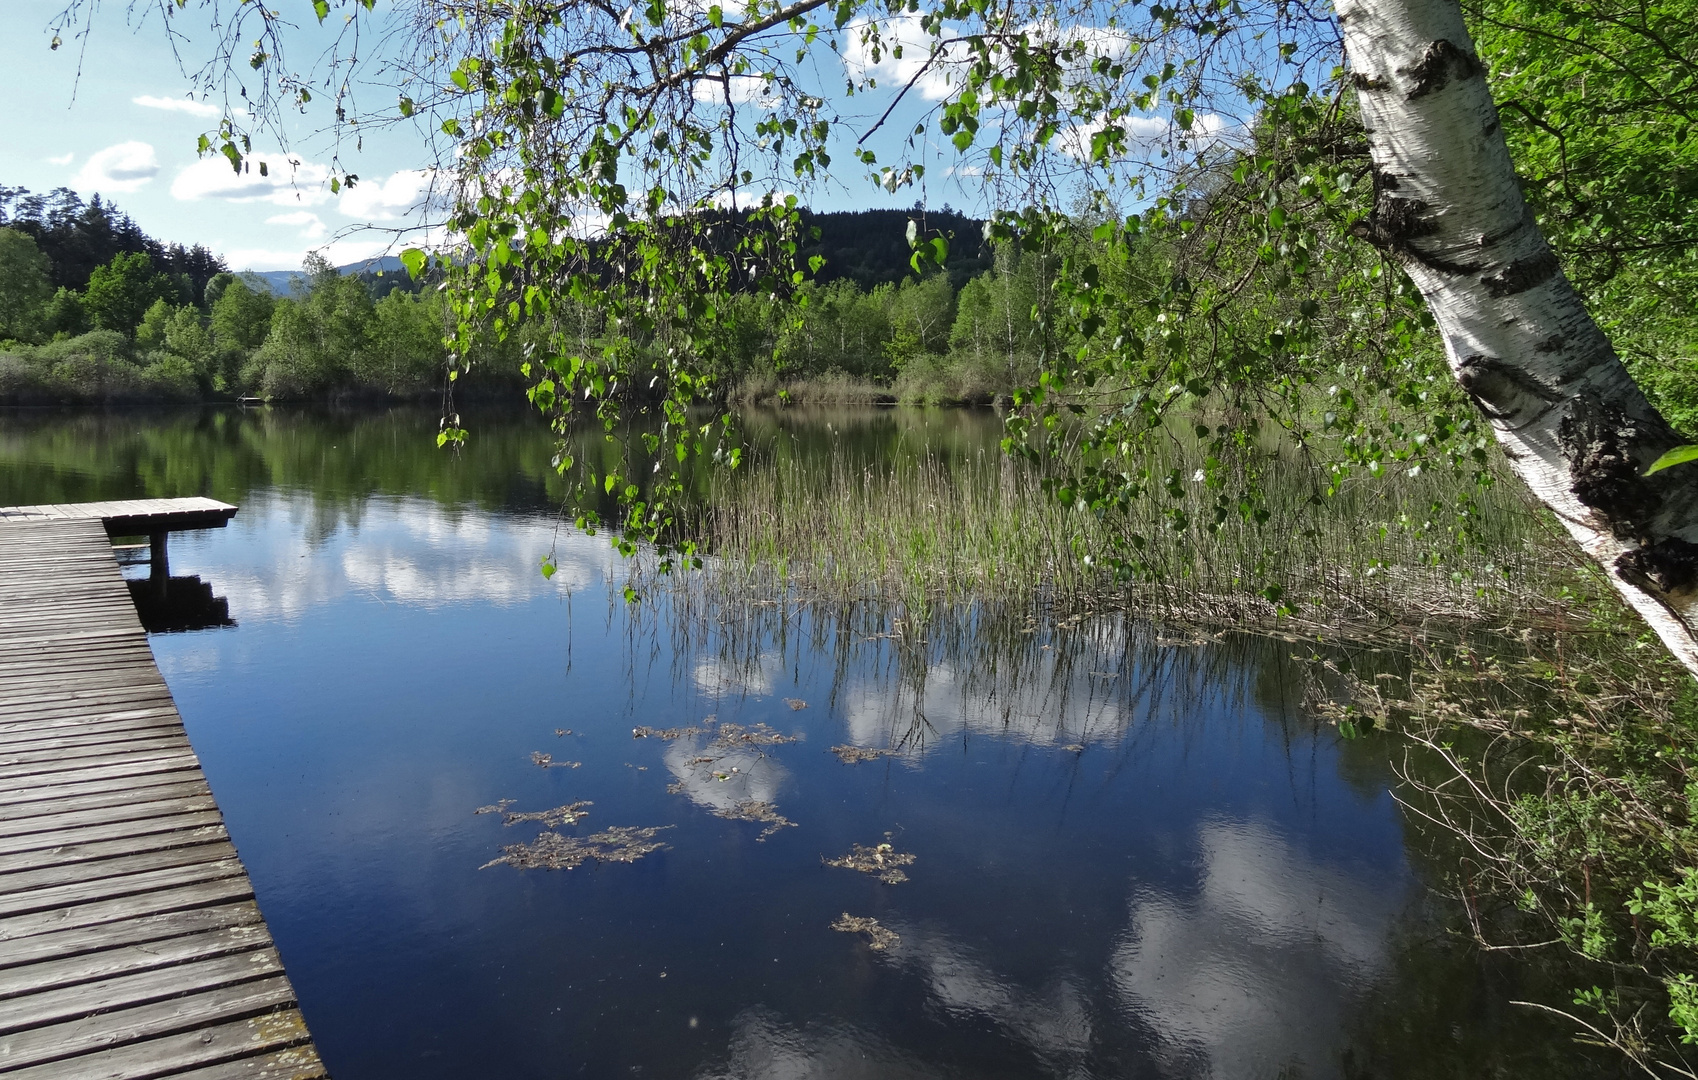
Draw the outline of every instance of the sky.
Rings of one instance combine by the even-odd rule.
[[[9,0],[0,6],[0,39],[8,43],[6,64],[0,67],[0,99],[12,104],[0,112],[0,185],[25,187],[39,194],[67,186],[87,199],[99,192],[160,241],[203,245],[224,256],[234,270],[298,269],[309,250],[323,250],[334,263],[346,264],[384,253],[396,242],[388,229],[406,224],[423,188],[424,140],[413,132],[376,133],[358,152],[344,151],[343,165],[363,178],[355,187],[333,195],[326,184],[328,153],[307,122],[290,137],[290,156],[257,142],[255,149],[271,160],[270,177],[238,176],[224,159],[197,156],[197,137],[217,125],[219,109],[189,97],[192,77],[173,53],[157,16],[135,27],[126,23],[125,4],[104,3],[83,52],[68,33],[63,47],[51,50],[49,21],[63,6],[62,0]],[[278,168],[292,156],[300,166]]]
[[[308,251],[319,250],[339,266],[408,247],[387,230],[416,221],[427,157],[423,134],[402,130],[368,133],[360,150],[342,149],[342,164],[362,180],[337,195],[327,189],[329,150],[314,134],[310,115],[290,137],[289,154],[300,164],[293,169],[276,167],[283,155],[275,145],[255,145],[271,162],[270,177],[237,176],[223,158],[197,156],[197,137],[218,124],[218,107],[190,97],[193,75],[174,54],[157,16],[131,26],[122,3],[105,2],[85,43],[66,34],[63,46],[53,51],[49,26],[65,0],[8,0],[0,6],[0,39],[8,43],[6,64],[0,67],[0,99],[15,104],[0,111],[0,185],[24,187],[41,194],[65,186],[87,199],[99,193],[133,218],[147,233],[167,243],[202,244],[225,257],[234,271],[297,270]],[[814,201],[819,210],[913,205],[915,191],[888,197],[858,177],[823,192]],[[305,0],[281,8],[301,7],[309,40],[313,29]],[[183,52],[192,65],[192,45]]]
[[[270,159],[269,177],[235,174],[223,158],[197,156],[197,137],[218,124],[219,108],[190,96],[194,71],[184,69],[212,53],[205,33],[182,46],[183,62],[174,53],[157,12],[136,26],[127,22],[130,4],[105,0],[85,41],[67,32],[61,49],[52,50],[50,23],[66,0],[7,0],[0,4],[0,39],[8,43],[6,64],[0,67],[0,99],[13,106],[0,111],[0,184],[44,193],[61,186],[113,201],[149,234],[165,242],[206,245],[237,271],[296,270],[309,251],[321,251],[336,265],[347,265],[407,247],[392,230],[419,221],[428,158],[423,132],[405,128],[366,132],[361,148],[342,147],[342,169],[359,175],[360,183],[337,194],[328,189],[330,148],[314,134],[320,114],[310,112],[288,136],[287,156],[275,144],[255,143],[255,157]],[[814,209],[831,210],[949,204],[971,212],[986,210],[983,185],[971,169],[949,169],[949,154],[921,151],[933,161],[926,188],[884,193],[856,167],[809,196]],[[849,61],[884,84],[878,92],[857,97],[854,107],[876,117],[894,87],[908,83],[924,50],[915,47],[902,59],[853,57]],[[307,0],[287,0],[279,9],[302,16],[290,58],[311,57],[329,38],[313,22]],[[948,92],[945,83],[927,75],[907,100],[918,110],[932,107]],[[894,146],[913,125],[913,116],[897,116],[878,140]],[[828,56],[822,84],[843,78],[842,62]],[[852,161],[848,145],[833,151],[839,165]],[[364,92],[387,98],[395,88],[377,85]],[[176,18],[179,30],[193,29],[192,17]],[[900,156],[879,146],[884,161]],[[1157,133],[1166,122],[1150,118]]]

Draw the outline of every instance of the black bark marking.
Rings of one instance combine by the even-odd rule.
[[[1534,345],[1535,354],[1551,354],[1559,351],[1567,344],[1567,337],[1562,334],[1556,334]]]
[[[1625,579],[1643,589],[1669,594],[1690,590],[1698,580],[1698,546],[1679,537],[1667,537],[1655,543],[1623,553],[1615,561],[1615,569]]]
[[[1616,539],[1645,541],[1652,518],[1661,507],[1662,496],[1642,475],[1633,450],[1652,441],[1638,423],[1627,418],[1619,407],[1592,403],[1578,397],[1558,428],[1558,442],[1570,469],[1572,492],[1581,503],[1597,512]]]
[[[1419,250],[1410,241],[1434,233],[1438,228],[1426,214],[1430,206],[1422,200],[1388,194],[1386,189],[1390,176],[1376,176],[1380,189],[1374,209],[1366,219],[1356,222],[1350,229],[1351,234],[1384,250],[1444,273],[1461,276],[1477,273],[1481,268],[1479,264],[1454,262]]]
[[[1484,68],[1473,53],[1464,50],[1448,40],[1441,39],[1429,43],[1420,61],[1400,73],[1412,75],[1414,85],[1406,96],[1410,101],[1442,89],[1454,79],[1464,80],[1481,76]]]
[[[1359,91],[1383,91],[1391,88],[1391,84],[1384,78],[1376,76],[1370,76],[1360,72],[1354,72],[1351,76],[1352,85]]]
[[[1556,255],[1547,246],[1532,255],[1509,263],[1496,273],[1482,277],[1482,283],[1493,298],[1502,298],[1522,293],[1555,277],[1560,271],[1560,263]]]
[[[1546,411],[1550,405],[1563,399],[1564,394],[1530,374],[1497,358],[1472,354],[1458,364],[1457,381],[1487,416],[1495,420],[1526,420],[1529,412],[1536,414]]]

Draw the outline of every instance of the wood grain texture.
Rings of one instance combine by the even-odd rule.
[[[224,525],[236,508],[210,500],[195,499],[0,508],[0,1073],[10,1077],[320,1080],[326,1075],[246,875],[160,673],[113,554],[109,536]]]

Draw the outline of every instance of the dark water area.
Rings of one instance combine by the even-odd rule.
[[[1397,748],[1387,739],[1345,740],[1304,711],[1302,647],[1254,639],[1186,640],[1117,616],[1055,624],[971,608],[908,624],[893,613],[722,595],[703,585],[649,586],[636,606],[621,598],[628,570],[606,544],[560,524],[551,435],[526,415],[472,417],[473,440],[459,457],[434,449],[435,416],[409,412],[0,412],[0,505],[201,494],[241,504],[229,528],[174,537],[170,562],[183,602],[159,618],[153,644],[327,1064],[338,1080],[435,1077],[1417,1077],[1601,1075],[1607,1060],[1582,1056],[1562,1028],[1511,1004],[1533,976],[1469,950],[1425,885],[1442,854],[1420,840],[1392,795]],[[811,458],[994,451],[1001,429],[989,413],[850,411],[749,418],[780,452]],[[624,828],[657,829],[641,858],[545,870],[494,861],[548,832],[569,841]],[[907,879],[893,883],[827,861],[883,844]],[[580,821],[505,820],[582,803]],[[875,920],[889,939],[833,928],[844,916]],[[552,550],[561,571],[546,581],[537,567]]]

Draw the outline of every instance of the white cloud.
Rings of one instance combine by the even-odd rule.
[[[47,162],[52,165],[61,166],[69,165],[75,156],[74,153],[67,153],[62,155],[46,158]]]
[[[254,151],[248,155],[240,171],[233,170],[228,160],[220,154],[202,158],[178,173],[172,184],[171,193],[177,200],[190,201],[212,198],[238,202],[267,202],[282,206],[318,205],[330,199],[327,183],[330,173],[327,167],[273,151]]]
[[[762,109],[775,108],[779,101],[780,93],[775,85],[762,76],[754,75],[732,75],[723,79],[699,79],[692,86],[692,93],[696,100],[711,105],[723,105],[726,101],[728,89],[731,102],[735,105],[753,105]]]
[[[306,244],[292,248],[231,248],[219,247],[231,267],[240,271],[299,270],[308,252],[315,251],[323,255],[335,265],[342,266],[361,262],[390,252],[394,244],[388,239],[366,240],[346,238],[325,244]]]
[[[916,90],[927,100],[941,100],[951,93],[951,69],[963,62],[964,50],[957,49],[953,55],[947,50],[927,66],[936,39],[923,28],[920,14],[911,12],[877,24],[860,21],[848,27],[848,39],[843,54],[845,68],[853,80],[875,79],[883,89],[899,90],[913,82]],[[876,26],[877,54],[875,59],[875,42],[869,39],[868,26]]]
[[[147,108],[184,113],[204,119],[216,118],[221,115],[221,110],[212,104],[185,98],[175,98],[150,95],[141,95],[132,99],[133,103]]]
[[[308,240],[320,239],[327,234],[327,227],[317,214],[305,209],[288,213],[275,215],[264,220],[266,224],[296,227],[300,229],[302,238]]]
[[[160,169],[154,150],[149,144],[137,141],[129,141],[100,150],[90,157],[73,182],[78,188],[106,193],[136,191],[156,176]]]
[[[410,217],[426,209],[433,200],[434,171],[429,170],[400,170],[385,180],[364,180],[344,189],[337,208],[349,217],[371,221],[392,221]]]

